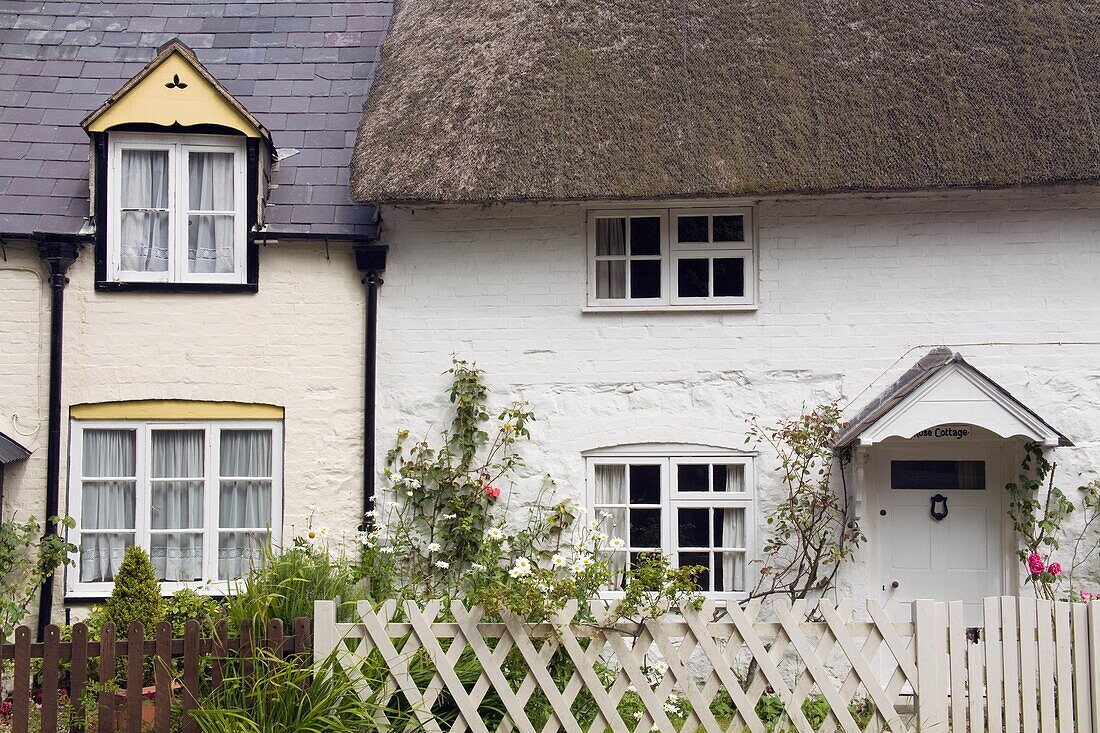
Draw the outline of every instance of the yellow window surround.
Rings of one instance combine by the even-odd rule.
[[[137,400],[75,405],[70,408],[70,418],[79,420],[283,420],[285,409],[276,405],[233,402],[182,400]]]
[[[202,65],[187,46],[177,40],[166,44],[146,67],[81,123],[88,132],[103,132],[123,124],[152,124],[166,127],[176,124],[184,126],[215,125],[239,131],[248,137],[270,139],[269,133]]]

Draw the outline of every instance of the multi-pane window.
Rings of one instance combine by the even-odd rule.
[[[718,594],[746,593],[746,574],[752,546],[752,482],[750,458],[742,456],[717,456],[629,457],[601,456],[589,458],[588,501],[591,510],[610,524],[610,533],[623,539],[626,546],[619,550],[608,550],[608,557],[614,571],[613,585],[620,590],[625,568],[638,562],[645,553],[663,553],[672,557],[675,564],[701,566],[705,570],[699,577],[700,589]]]
[[[108,173],[108,242],[109,276],[117,282],[242,283],[245,276],[245,158],[243,142],[227,136],[186,136],[169,140],[163,135],[114,133],[111,138]]]
[[[208,584],[213,590],[226,590],[228,582],[243,577],[259,557],[259,550],[281,526],[281,426],[277,423],[253,421],[232,421],[212,423],[75,422],[73,427],[69,510],[77,522],[72,541],[79,547],[75,570],[70,573],[69,590],[79,594],[108,592],[128,547],[136,544],[148,550],[158,579],[166,590]]]
[[[590,257],[588,302],[590,306],[620,308],[666,306],[746,306],[755,303],[755,273],[752,216],[751,208],[730,209],[694,209],[595,211],[589,213],[589,245]]]

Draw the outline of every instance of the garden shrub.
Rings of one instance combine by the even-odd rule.
[[[115,579],[111,595],[105,605],[105,620],[113,622],[116,627],[116,632],[120,638],[125,638],[130,622],[139,621],[144,624],[147,636],[151,635],[152,626],[165,618],[165,605],[150,557],[145,550],[137,546],[131,546],[127,550]]]
[[[79,549],[57,534],[50,531],[43,536],[42,527],[34,517],[21,521],[13,519],[0,522],[0,643],[10,641],[16,627],[20,625],[29,613],[29,609],[44,581],[63,565],[70,564],[69,554]],[[52,525],[71,528],[76,525],[72,519],[51,517],[49,521]]]

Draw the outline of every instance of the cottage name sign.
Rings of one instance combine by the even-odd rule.
[[[943,425],[922,430],[913,435],[912,439],[942,439],[969,440],[972,436],[972,430],[969,426],[963,425]]]

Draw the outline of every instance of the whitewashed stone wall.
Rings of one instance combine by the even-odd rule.
[[[486,369],[496,402],[527,399],[537,413],[534,445],[527,451],[529,470],[512,494],[512,503],[531,501],[549,472],[562,492],[583,496],[585,450],[636,442],[692,442],[742,448],[747,420],[754,413],[768,422],[797,414],[801,406],[836,398],[858,409],[935,344],[954,345],[973,363],[1072,438],[1077,447],[1058,451],[1061,485],[1073,488],[1100,470],[1100,221],[1095,188],[1063,188],[928,195],[812,198],[758,201],[760,306],[756,312],[585,313],[585,206],[548,204],[384,209],[383,239],[391,248],[380,312],[379,455],[400,427],[420,436],[441,429],[447,418],[441,404],[451,352]],[[776,501],[774,462],[765,450],[756,463],[762,513]],[[858,571],[849,576],[852,592],[865,593],[865,579]]]

